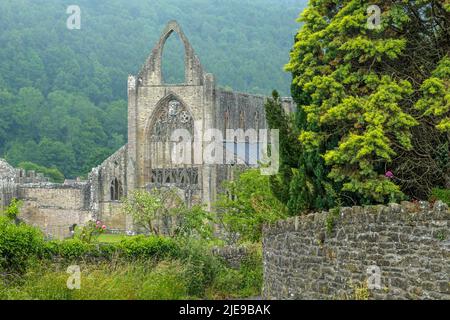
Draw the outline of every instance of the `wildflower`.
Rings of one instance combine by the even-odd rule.
[[[394,178],[394,173],[393,175],[392,171],[387,171],[385,174],[386,177],[390,179]]]

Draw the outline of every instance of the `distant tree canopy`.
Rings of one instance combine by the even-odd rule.
[[[293,74],[292,94],[299,106],[295,119],[289,121],[286,131],[297,132],[299,151],[289,145],[286,153],[281,147],[281,165],[289,165],[292,171],[285,170],[272,182],[273,186],[283,192],[278,198],[288,204],[291,213],[326,208],[339,204],[347,205],[379,203],[401,200],[406,197],[426,199],[435,187],[450,187],[449,131],[450,125],[450,6],[446,1],[431,0],[413,1],[378,1],[381,11],[381,23],[378,28],[369,28],[367,10],[372,1],[349,0],[311,0],[299,21],[304,24],[299,30],[287,69]],[[281,113],[278,117],[286,117],[274,100],[268,104],[268,113]],[[280,182],[290,187],[279,189]]]
[[[44,176],[49,178],[51,182],[61,183],[64,182],[64,175],[56,168],[48,168],[41,166],[35,164],[31,162],[23,162],[19,163],[18,167],[24,169],[28,171],[31,170],[35,171],[37,173],[42,173]]]
[[[295,17],[307,1],[279,0],[228,1],[210,0],[154,0],[150,1],[132,0],[110,0],[106,2],[80,0],[75,3],[81,7],[81,30],[67,30],[67,4],[57,0],[36,1],[30,0],[1,0],[0,8],[0,155],[16,166],[23,161],[50,168],[55,167],[67,177],[83,176],[126,142],[127,123],[126,108],[126,83],[128,74],[136,74],[168,21],[174,19],[178,20],[189,38],[207,71],[216,74],[220,86],[253,93],[267,94],[275,87],[288,96],[290,76],[281,69],[289,59],[289,50],[295,31]],[[163,69],[167,82],[178,82],[183,66],[183,49],[179,42],[170,40],[165,48]]]

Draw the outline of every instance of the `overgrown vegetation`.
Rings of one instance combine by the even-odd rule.
[[[259,294],[262,274],[258,271],[255,279],[255,269],[230,270],[220,264],[208,266],[215,268],[211,270],[206,268],[201,270],[198,265],[187,264],[179,260],[171,260],[155,261],[151,260],[137,261],[132,264],[118,260],[110,262],[90,263],[79,263],[82,274],[80,290],[69,290],[66,284],[68,277],[66,264],[38,264],[29,269],[25,275],[8,281],[0,280],[0,299],[79,300],[165,300],[206,298],[211,299],[254,296]],[[210,272],[212,277],[205,273]]]
[[[256,242],[261,240],[263,225],[283,218],[287,216],[287,208],[272,194],[270,186],[269,177],[261,175],[259,169],[252,169],[240,173],[236,171],[236,177],[234,181],[229,181],[224,184],[224,192],[220,195],[218,200],[214,207],[217,212],[217,221],[222,229],[226,231],[227,240],[231,243],[250,241]]]
[[[171,236],[154,235],[125,236],[119,242],[99,243],[96,237],[86,231],[91,230],[95,233],[104,229],[96,223],[82,230],[86,235],[60,241],[44,241],[44,235],[38,229],[5,217],[0,217],[0,299],[185,299],[245,297],[260,295],[262,283],[262,259],[260,245],[247,246],[249,253],[242,263],[240,269],[233,269],[219,257],[212,254],[211,247],[218,243],[189,232],[184,232]],[[81,290],[68,290],[66,283],[68,276],[66,270],[69,265],[79,265],[82,272],[82,281]]]
[[[44,252],[45,244],[43,236],[41,232],[35,228],[21,223],[17,224],[6,217],[0,217],[0,271],[22,273],[26,271],[27,267],[31,265],[37,259],[43,256]]]
[[[185,203],[175,191],[171,189],[154,189],[150,190],[134,190],[127,198],[123,199],[122,209],[127,215],[131,216],[136,225],[148,234],[173,236],[194,237],[199,237],[206,240],[211,240],[213,233],[213,228],[214,216],[199,205],[188,207]]]
[[[446,189],[434,188],[432,192],[431,200],[439,200],[445,203],[450,206],[450,189]]]
[[[30,171],[28,170],[33,170],[37,173],[42,173],[44,176],[49,178],[51,182],[60,183],[64,182],[65,179],[63,174],[55,167],[51,168],[47,168],[43,166],[38,165],[31,162],[22,162],[17,165],[18,168],[26,169],[24,170]]]
[[[20,207],[22,206],[23,202],[15,198],[14,197],[11,201],[11,202],[4,212],[4,216],[11,220],[16,220],[18,216],[20,211]]]
[[[450,7],[438,0],[415,1],[386,1],[378,4],[382,12],[380,28],[371,30],[367,26],[368,22],[367,9],[372,2],[355,0],[335,1],[311,0],[299,20],[302,24],[297,36],[286,70],[293,74],[292,94],[299,107],[294,119],[290,119],[279,106],[276,95],[267,108],[270,128],[280,128],[289,135],[281,141],[281,173],[271,181],[277,197],[288,206],[292,215],[306,211],[328,209],[336,206],[337,199],[342,199],[343,205],[374,204],[406,199],[427,199],[435,188],[450,188],[449,138],[450,86]],[[289,142],[293,134],[299,139],[296,145]]]

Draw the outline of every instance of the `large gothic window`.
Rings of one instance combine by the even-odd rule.
[[[114,178],[111,183],[110,188],[110,197],[111,201],[119,201],[120,199],[123,195],[123,190],[122,185],[118,179],[116,178]]]
[[[192,116],[185,106],[175,98],[171,97],[170,99],[163,100],[155,112],[149,132],[149,139],[147,153],[148,164],[147,168],[148,172],[148,183],[166,185],[188,185],[198,181],[198,170],[194,170],[193,166],[194,162],[194,146],[193,142],[194,134],[194,121]],[[177,133],[184,133],[182,138]]]
[[[151,141],[156,142],[166,141],[170,141],[171,135],[175,130],[180,129],[186,129],[192,136],[193,132],[193,121],[192,117],[189,112],[179,101],[175,100],[170,100],[169,102],[164,104],[156,113],[154,118],[153,125],[150,132],[151,136]]]

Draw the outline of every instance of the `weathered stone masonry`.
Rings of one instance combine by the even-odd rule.
[[[264,297],[272,299],[354,299],[355,286],[364,286],[369,278],[368,267],[379,266],[381,273],[381,289],[369,290],[371,299],[450,299],[450,210],[440,201],[431,206],[427,202],[415,203],[405,202],[399,205],[342,208],[335,221],[332,233],[327,233],[326,222],[328,213],[319,213],[287,219],[264,228],[263,250],[264,254]]]
[[[59,229],[58,234],[66,235],[71,225],[81,224],[88,219],[100,219],[111,229],[122,232],[134,230],[133,222],[121,212],[121,198],[126,196],[136,189],[167,188],[175,189],[188,205],[203,203],[210,208],[220,190],[222,182],[233,178],[233,171],[236,166],[247,166],[239,162],[239,157],[233,153],[234,164],[207,164],[202,161],[189,164],[176,164],[171,157],[172,146],[171,135],[176,129],[185,129],[192,135],[194,131],[194,124],[199,127],[195,130],[205,132],[209,129],[220,129],[224,137],[227,129],[267,129],[264,107],[266,97],[242,93],[225,91],[218,88],[214,76],[204,70],[193,48],[181,28],[176,21],[170,21],[139,72],[136,76],[130,75],[128,79],[128,143],[97,167],[92,170],[86,182],[69,181],[63,185],[47,184],[45,178],[32,172],[26,174],[18,169],[14,169],[4,161],[0,161],[0,209],[6,206],[16,196],[25,201],[25,212],[22,218],[31,224],[39,225],[46,233],[50,233],[47,228]],[[166,84],[163,78],[162,60],[165,43],[173,33],[177,33],[184,46],[185,52],[185,81],[180,84]],[[292,111],[295,107],[292,98],[282,98],[282,104],[286,111]],[[191,144],[193,155],[203,154],[197,145]]]

